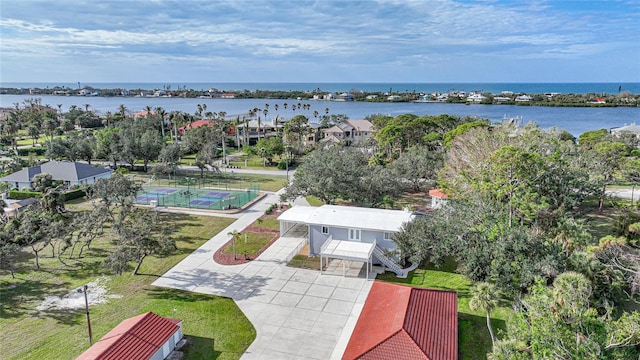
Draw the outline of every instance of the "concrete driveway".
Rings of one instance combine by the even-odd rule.
[[[365,275],[361,273],[359,278],[352,274],[346,276],[327,274],[321,275],[319,271],[291,268],[285,265],[304,243],[304,238],[293,236],[281,237],[257,259],[246,264],[230,266],[219,265],[213,261],[213,253],[231,238],[226,234],[234,230],[240,231],[258,218],[271,203],[277,202],[277,194],[268,196],[243,214],[239,219],[210,240],[152,284],[155,285],[233,298],[256,329],[258,335],[241,359],[340,359],[354,327],[373,282],[365,279]]]

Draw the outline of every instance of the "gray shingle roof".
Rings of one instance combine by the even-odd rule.
[[[34,176],[41,173],[46,173],[51,174],[54,180],[74,181],[78,181],[105,173],[112,172],[112,170],[100,167],[95,167],[91,165],[83,163],[66,161],[51,161],[41,165],[27,168],[26,168],[2,178],[0,178],[0,181],[13,182],[28,182],[32,181]]]

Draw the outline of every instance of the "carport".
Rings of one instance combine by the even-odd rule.
[[[321,246],[320,259],[320,271],[322,274],[323,266],[323,258],[325,258],[327,262],[331,259],[338,259],[343,260],[343,276],[346,276],[345,269],[344,260],[352,261],[365,262],[366,264],[366,278],[369,279],[369,273],[372,267],[372,256],[376,243],[362,243],[358,242],[337,240],[330,238]]]
[[[288,232],[292,231],[296,227],[304,226],[308,231],[308,227],[307,220],[316,210],[316,208],[307,206],[295,206],[282,213],[278,218],[278,220],[280,223],[280,232],[281,236],[285,236]]]

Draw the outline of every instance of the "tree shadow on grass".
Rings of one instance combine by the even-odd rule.
[[[459,359],[464,360],[472,360],[479,359],[486,360],[487,354],[491,352],[492,348],[491,338],[487,327],[485,317],[464,313],[458,313],[458,329]],[[492,319],[492,325],[496,336],[506,330],[506,321],[498,319]]]
[[[222,355],[222,351],[215,350],[215,340],[211,338],[207,338],[189,335],[185,335],[185,339],[187,339],[187,345],[182,348],[182,350],[184,353],[184,358],[191,359],[200,359],[204,360],[211,359],[218,359]]]
[[[47,295],[55,295],[62,296],[66,291],[66,283],[58,284],[50,284],[37,281],[25,280],[11,284],[0,284],[0,318],[20,317],[35,311],[36,302],[43,300]]]

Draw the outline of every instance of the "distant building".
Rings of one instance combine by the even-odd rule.
[[[517,96],[515,99],[516,102],[528,102],[533,100],[533,97],[532,97],[528,95],[519,95],[521,96]]]
[[[367,140],[374,134],[374,125],[367,120],[346,120],[335,125],[330,128],[322,130],[324,137],[320,142],[335,142],[335,140],[345,143],[347,146],[359,142]]]
[[[433,190],[429,190],[429,194],[431,197],[431,208],[435,208],[433,209],[439,208],[446,204],[447,202],[448,195],[441,190],[443,189],[431,189]]]

